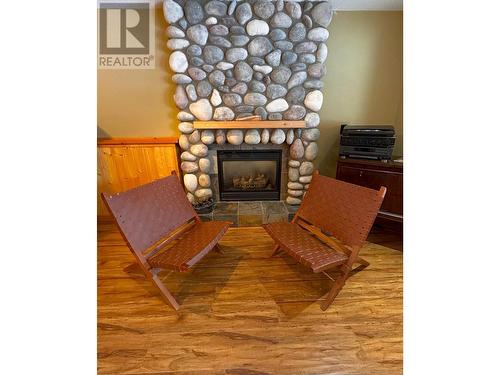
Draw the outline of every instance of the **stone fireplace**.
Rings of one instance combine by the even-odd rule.
[[[212,198],[216,200],[283,200],[290,205],[298,205],[308,187],[313,170],[313,161],[317,157],[320,119],[318,113],[323,103],[322,78],[326,72],[327,47],[325,43],[329,35],[327,28],[332,18],[332,5],[325,1],[294,1],[244,0],[240,1],[194,0],[164,0],[164,15],[170,25],[166,31],[168,39],[167,46],[172,52],[169,59],[173,82],[177,84],[174,100],[179,109],[179,144],[182,150],[181,166],[188,199],[193,203]],[[256,115],[261,121],[244,121]],[[279,154],[278,161],[269,157]],[[267,160],[258,159],[266,154]]]

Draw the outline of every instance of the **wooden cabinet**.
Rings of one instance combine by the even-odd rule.
[[[345,159],[339,159],[337,166],[336,178],[348,182],[378,190],[382,186],[387,187],[387,192],[378,216],[379,218],[397,222],[403,222],[403,163],[399,163],[391,161],[386,163],[379,161],[347,158]]]

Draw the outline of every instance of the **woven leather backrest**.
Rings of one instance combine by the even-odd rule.
[[[312,224],[332,234],[338,239],[350,246],[362,246],[372,226],[384,198],[385,188],[379,191],[363,187],[320,175],[314,174],[308,190],[298,211],[297,215]]]
[[[177,176],[172,175],[115,195],[103,194],[103,197],[120,228],[133,250],[137,252],[142,252],[169,234],[181,225],[196,216],[194,209],[188,200]]]

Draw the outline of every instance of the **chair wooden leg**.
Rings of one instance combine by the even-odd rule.
[[[355,263],[359,263],[360,265],[350,271],[348,277],[350,277],[364,269],[370,265],[370,263],[365,260],[361,258],[357,258]]]
[[[321,309],[324,311],[332,304],[334,300],[345,284],[345,282],[349,276],[349,273],[344,273],[340,276],[336,278],[334,282],[332,288],[329,293],[328,293],[326,298],[325,301],[323,301],[321,305]]]
[[[158,275],[154,274],[151,278],[153,282],[157,287],[159,289],[162,296],[169,305],[176,310],[180,309],[179,308],[179,305],[173,296],[170,292],[161,281],[158,276]]]
[[[271,256],[269,257],[274,257],[276,255],[280,252],[280,245],[276,245],[273,250],[273,252]]]
[[[364,266],[363,268],[365,268],[369,266],[370,264],[369,262],[362,258],[358,257],[356,260],[356,263],[358,263]]]
[[[214,248],[214,250],[221,254],[221,255],[225,253],[223,249],[221,248],[219,244],[216,244]]]
[[[353,269],[347,270],[345,267],[343,273],[335,280],[333,285],[325,300],[321,305],[321,309],[324,311],[332,304],[334,300],[345,284],[346,280],[355,274],[368,267],[370,263],[363,259],[358,257],[355,262],[360,264],[359,266]]]

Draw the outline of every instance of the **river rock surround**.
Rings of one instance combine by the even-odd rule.
[[[312,177],[313,162],[318,153],[319,124],[320,120],[318,113],[323,103],[322,78],[326,72],[325,63],[328,51],[325,43],[329,35],[327,28],[332,19],[333,9],[328,1],[311,1],[307,2],[256,0],[239,1],[195,0],[163,0],[164,17],[170,25],[166,28],[167,46],[172,51],[169,60],[173,82],[177,84],[173,99],[180,111],[177,116],[179,123],[181,155],[181,166],[188,199],[193,203],[209,199],[213,194],[209,173],[211,165],[207,146],[229,144],[237,146],[244,144],[250,145],[289,144],[288,178],[286,204],[299,205]],[[193,121],[230,121],[251,115],[260,115],[263,120],[305,120],[306,129],[230,129],[198,130],[193,128]]]

